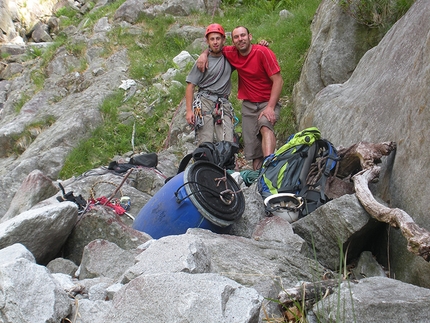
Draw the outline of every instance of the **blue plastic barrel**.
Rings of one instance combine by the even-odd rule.
[[[227,233],[231,225],[242,216],[245,206],[244,196],[235,180],[222,168],[212,163],[205,161],[199,161],[194,163],[183,172],[178,174],[167,182],[142,208],[133,223],[133,228],[146,233],[155,239],[165,236],[183,234],[190,228],[205,228],[217,233]]]

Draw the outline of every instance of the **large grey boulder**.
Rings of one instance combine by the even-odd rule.
[[[430,315],[430,309],[428,305],[430,297],[430,290],[425,288],[418,287],[392,279],[384,277],[373,277],[360,280],[356,283],[350,282],[343,282],[338,290],[333,294],[314,305],[313,309],[320,322],[355,322],[359,323],[364,322],[427,322]],[[396,295],[396,300],[393,299],[393,295]]]
[[[141,275],[150,275],[169,272],[208,273],[218,273],[228,277],[246,286],[257,288],[263,294],[268,292],[273,285],[294,284],[301,280],[311,280],[318,274],[322,275],[324,268],[317,263],[304,256],[295,246],[275,241],[258,241],[251,239],[237,236],[216,234],[206,230],[194,228],[188,230],[186,234],[177,236],[167,236],[150,242],[136,258],[136,263],[125,272],[122,282],[125,283]],[[285,235],[294,236],[293,231],[285,231]]]
[[[428,217],[428,203],[426,195],[428,172],[424,161],[430,160],[430,151],[426,148],[430,141],[429,127],[430,113],[428,106],[430,95],[428,89],[430,82],[429,68],[430,64],[429,32],[430,28],[430,1],[417,0],[406,14],[394,25],[377,46],[366,53],[360,61],[353,74],[345,83],[329,85],[318,93],[315,99],[306,111],[306,115],[298,120],[301,127],[313,125],[318,127],[324,136],[335,144],[347,146],[362,141],[378,142],[385,141],[397,141],[397,150],[383,166],[380,183],[375,189],[390,206],[404,209],[421,226],[430,231],[430,217]],[[420,278],[429,276],[430,264],[417,260],[401,250],[406,248],[404,241],[397,230],[391,234],[390,247],[397,251],[389,253],[392,273],[398,279],[430,287],[430,281]]]
[[[47,268],[36,264],[30,253],[26,254],[20,245],[16,244],[0,250],[0,288],[2,299],[0,310],[0,315],[2,322],[6,323],[23,322],[21,323],[40,322],[47,322],[54,323],[59,322],[70,313],[72,301],[61,287],[52,276]]]
[[[105,323],[128,322],[134,321],[137,317],[140,321],[150,322],[211,322],[215,323],[222,322],[257,322],[263,299],[254,289],[245,287],[225,277],[215,274],[200,274],[176,273],[174,274],[143,275],[133,280],[116,293],[114,297],[112,307],[105,319]]]
[[[136,252],[124,250],[113,243],[105,240],[98,239],[89,243],[84,249],[79,272],[79,279],[84,279],[98,277],[107,277],[116,280],[122,275],[125,270],[134,265],[135,260],[134,260]],[[113,259],[110,261],[105,261],[108,259]]]
[[[0,223],[12,218],[16,215],[28,210],[36,204],[52,196],[57,193],[58,189],[54,185],[51,179],[46,176],[38,170],[33,170],[27,177],[23,182],[11,202],[10,206],[8,210],[4,216],[0,218]]]
[[[308,244],[309,250],[312,250],[315,256],[321,264],[333,270],[339,269],[340,265],[340,255],[347,255],[348,259],[353,259],[359,256],[361,252],[370,246],[370,242],[378,231],[382,224],[369,216],[360,203],[354,194],[352,195],[345,195],[333,201],[327,203],[317,209],[304,218],[300,219],[292,224],[294,232],[304,239]]]
[[[58,205],[45,206],[24,212],[0,224],[0,248],[4,248],[17,243],[23,244],[27,249],[31,251],[38,263],[45,264],[54,258],[56,254],[60,251],[68,236],[72,230],[76,222],[78,215],[76,204],[69,202],[65,202]]]
[[[63,253],[65,257],[71,260],[79,266],[86,246],[93,241],[98,239],[110,241],[115,244],[120,248],[127,250],[134,249],[152,238],[147,234],[133,229],[108,207],[101,205],[84,214],[79,220],[74,229],[68,237],[67,241],[63,244]]]
[[[308,113],[307,109],[319,91],[331,84],[343,83],[348,80],[361,58],[367,50],[376,45],[382,36],[379,28],[372,28],[359,24],[352,16],[347,14],[342,8],[338,1],[328,0],[323,0],[320,5],[314,18],[311,25],[312,37],[312,41],[302,68],[302,72],[299,81],[295,85],[292,97],[297,120],[306,119]]]

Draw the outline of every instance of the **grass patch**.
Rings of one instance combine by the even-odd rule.
[[[46,77],[44,73],[41,70],[37,69],[38,70],[33,70],[30,74],[30,78],[36,87],[36,91],[40,91],[43,88]]]
[[[25,104],[27,102],[30,100],[30,96],[24,93],[20,95],[20,98],[15,102],[14,103],[14,109],[17,114],[21,111],[22,108]]]
[[[344,0],[340,0],[339,4],[344,11],[353,17],[359,23],[374,28],[381,28],[386,31],[399,19],[402,17],[415,1],[416,0]]]
[[[103,117],[104,123],[95,130],[90,138],[82,141],[78,145],[68,156],[64,166],[59,175],[62,178],[68,178],[71,176],[81,174],[90,169],[99,167],[101,165],[107,165],[115,155],[121,155],[134,149],[134,152],[151,152],[158,151],[161,147],[168,134],[169,124],[178,104],[182,98],[183,93],[183,88],[171,88],[169,96],[160,96],[160,98],[151,110],[146,113],[139,112],[140,107],[135,107],[136,99],[130,100],[127,105],[128,109],[134,116],[134,125],[126,122],[122,122],[119,118],[120,108],[124,111],[124,96],[122,91],[119,91],[105,100],[100,109]],[[134,138],[134,148],[132,144],[132,138]]]
[[[31,123],[25,128],[23,132],[18,135],[12,136],[13,145],[7,153],[7,155],[19,155],[23,153],[30,145],[41,133],[52,125],[55,121],[55,117],[51,116],[48,116],[43,120]]]

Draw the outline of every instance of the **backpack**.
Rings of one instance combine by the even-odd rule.
[[[236,165],[235,155],[239,150],[239,146],[237,143],[226,141],[215,142],[217,143],[208,142],[204,142],[199,145],[192,153],[188,154],[182,159],[178,168],[178,174],[185,170],[186,167],[191,159],[195,161],[203,160],[208,161],[217,165],[224,169],[234,169]]]
[[[118,163],[117,161],[113,161],[109,163],[108,168],[109,170],[113,170],[117,173],[123,173],[128,171],[129,169],[134,168],[141,166],[149,168],[156,168],[158,164],[158,155],[155,153],[145,153],[131,157],[129,163]]]
[[[318,128],[311,127],[290,136],[285,144],[278,149],[275,153],[266,158],[263,164],[258,181],[259,191],[263,198],[266,199],[275,194],[288,193],[292,194],[301,200],[303,198],[303,203],[298,211],[301,218],[305,216],[329,200],[324,191],[327,179],[333,174],[338,158],[336,150],[330,142],[325,139],[321,139],[321,134]],[[273,206],[266,205],[266,211],[273,211]]]
[[[144,154],[137,155],[130,158],[130,164],[138,166],[142,166],[150,168],[156,168],[158,164],[158,155],[155,153],[142,153]]]

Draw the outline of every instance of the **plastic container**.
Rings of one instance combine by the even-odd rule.
[[[212,163],[205,161],[199,161],[194,163],[183,172],[170,179],[142,208],[133,223],[133,228],[151,235],[152,238],[156,239],[169,235],[183,234],[190,228],[205,228],[217,233],[227,233],[231,225],[242,216],[245,206],[244,196],[235,180],[223,169]]]

